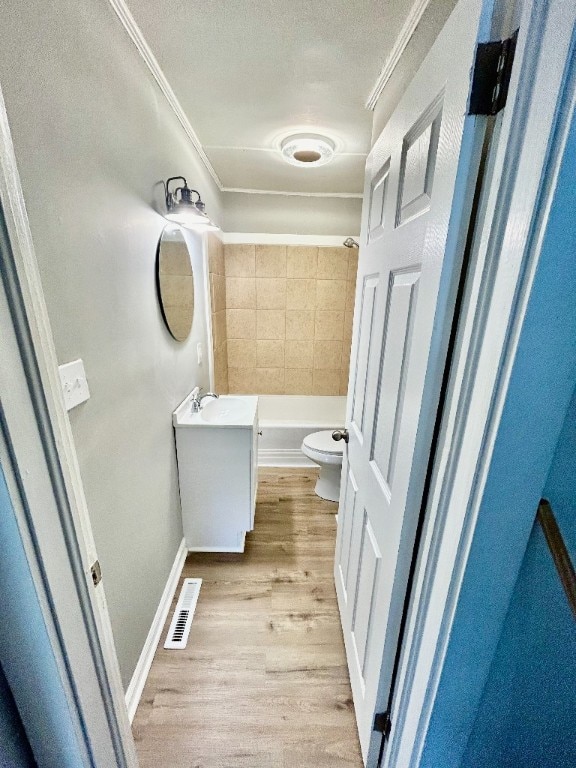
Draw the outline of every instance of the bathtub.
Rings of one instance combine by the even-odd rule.
[[[309,433],[321,430],[343,428],[345,421],[346,397],[341,396],[260,395],[258,402],[259,428],[263,434],[259,439],[258,462],[260,466],[316,466],[313,462],[301,453],[300,447],[303,439]]]

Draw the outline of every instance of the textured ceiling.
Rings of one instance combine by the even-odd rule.
[[[129,8],[176,95],[225,188],[333,194],[358,194],[362,192],[364,160],[370,147],[372,115],[364,105],[412,5],[413,0],[203,0],[174,0],[166,4],[153,0],[128,0]],[[324,133],[336,140],[340,152],[331,164],[318,168],[293,168],[281,160],[275,148],[281,136],[300,130]]]

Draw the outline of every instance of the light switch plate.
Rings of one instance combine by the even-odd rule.
[[[79,359],[59,366],[59,371],[64,397],[65,404],[68,411],[83,402],[89,399],[90,395],[88,384],[82,359]]]

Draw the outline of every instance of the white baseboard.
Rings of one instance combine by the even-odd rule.
[[[144,687],[162,632],[188,551],[183,538],[180,544],[165,587],[146,639],[131,680],[125,694],[125,698],[130,722],[132,722],[143,691]]]
[[[258,452],[258,466],[265,467],[317,467],[318,465],[304,455],[299,448],[297,449],[260,449]]]

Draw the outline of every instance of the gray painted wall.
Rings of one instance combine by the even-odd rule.
[[[289,195],[266,195],[230,192],[224,192],[224,231],[231,232],[318,235],[358,235],[360,227],[362,200],[358,198],[332,198]]]
[[[195,324],[192,338],[179,345],[164,327],[156,298],[154,272],[158,238],[165,222],[154,208],[161,199],[158,182],[179,172],[201,191],[210,214],[220,223],[222,217],[220,196],[181,127],[106,0],[79,3],[74,0],[15,2],[3,3],[0,55],[0,83],[5,97],[59,362],[84,358],[92,399],[69,413],[100,559],[124,684],[130,680],[182,536],[171,412],[197,382],[207,383],[207,364],[200,370],[196,363],[196,342],[203,331]]]

